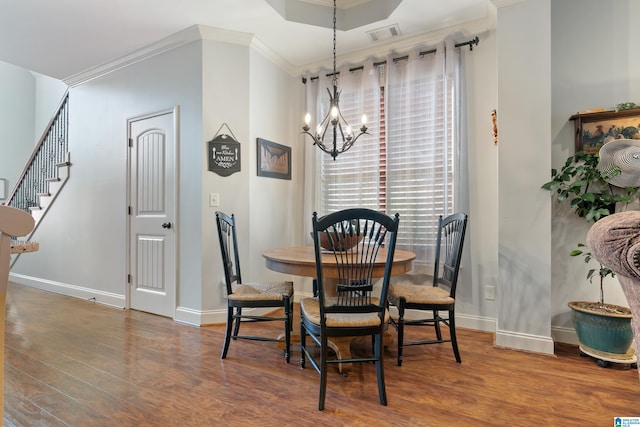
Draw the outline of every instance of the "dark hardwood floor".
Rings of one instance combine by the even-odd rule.
[[[232,341],[226,361],[220,359],[224,325],[197,328],[177,323],[172,320],[140,312],[110,308],[98,304],[11,284],[8,289],[5,352],[5,425],[24,426],[408,426],[612,426],[614,416],[640,416],[640,383],[637,371],[619,366],[603,370],[592,359],[579,356],[575,346],[557,345],[555,357],[497,348],[493,344],[493,334],[467,330],[458,331],[462,364],[456,364],[449,344],[407,348],[402,368],[395,364],[395,347],[386,349],[385,371],[389,406],[379,405],[374,365],[358,364],[348,376],[340,376],[335,365],[329,375],[325,411],[317,411],[319,377],[312,367],[299,368],[299,349],[294,345],[291,363],[287,365],[274,343]],[[278,335],[279,324],[246,325]],[[367,350],[356,346],[354,352]]]

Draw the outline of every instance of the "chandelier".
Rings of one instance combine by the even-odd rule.
[[[330,154],[335,160],[338,155],[349,150],[361,135],[367,134],[366,115],[362,115],[361,132],[354,136],[352,129],[342,115],[339,108],[339,99],[340,93],[337,86],[336,55],[336,0],[334,0],[333,13],[333,68],[332,81],[333,91],[327,88],[330,99],[330,106],[329,110],[323,119],[317,126],[315,135],[309,132],[311,117],[308,112],[305,117],[305,124],[302,128],[304,133],[310,136],[313,140],[313,144],[317,146],[324,152]],[[338,139],[342,140],[339,148],[338,146]]]

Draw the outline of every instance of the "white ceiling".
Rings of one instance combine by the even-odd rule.
[[[252,34],[294,68],[298,68],[330,58],[332,54],[332,29],[318,26],[288,21],[273,7],[293,7],[290,0],[0,0],[0,61],[9,63],[62,80],[68,77],[115,60],[195,25],[200,25]],[[345,31],[337,31],[337,55],[376,47],[365,32],[397,23],[402,34],[396,40],[412,38],[420,34],[488,17],[489,0],[402,0],[388,18]],[[365,14],[367,9],[357,9],[380,3],[374,0],[338,0],[339,15],[350,10]],[[328,0],[293,0],[305,6],[326,8]],[[332,19],[329,12],[328,28]]]

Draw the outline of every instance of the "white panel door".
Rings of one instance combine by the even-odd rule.
[[[129,284],[130,308],[173,318],[175,314],[176,300],[176,234],[174,221],[176,217],[175,194],[175,116],[172,112],[129,121],[129,128],[129,252]]]

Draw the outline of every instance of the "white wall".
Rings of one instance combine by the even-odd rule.
[[[41,138],[48,125],[51,120],[53,115],[58,109],[68,87],[61,81],[44,75],[33,73],[35,81],[36,93],[34,136],[36,143]]]
[[[43,132],[59,105],[66,90],[66,85],[61,81],[26,70],[0,61],[0,118],[0,134],[4,136],[0,142],[0,178],[8,179],[7,194],[11,192],[24,168],[25,163],[32,153]]]
[[[0,156],[0,178],[7,179],[6,190],[8,196],[24,168],[25,164],[32,152],[37,141],[34,136],[36,91],[35,79],[29,71],[0,61],[0,118]]]

